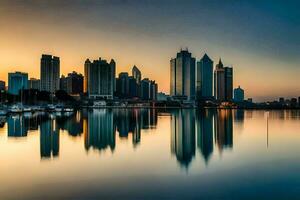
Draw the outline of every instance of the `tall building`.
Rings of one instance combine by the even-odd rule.
[[[2,91],[6,90],[6,88],[5,81],[1,81],[0,79],[0,91]]]
[[[128,98],[129,96],[129,76],[127,72],[121,72],[118,77],[116,81],[116,92],[118,97],[121,98]]]
[[[214,73],[214,93],[216,100],[221,101],[231,101],[233,97],[233,68],[231,67],[224,67],[223,63],[222,62],[220,58],[218,65],[217,63]]]
[[[141,81],[140,88],[141,99],[144,100],[156,100],[157,98],[158,87],[154,80],[153,82],[147,78],[146,78]]]
[[[140,84],[142,76],[141,71],[134,65],[132,69],[132,74],[133,78],[137,81],[137,84]]]
[[[42,55],[41,62],[40,71],[41,87],[41,91],[47,91],[53,93],[55,93],[58,89],[59,91],[60,79],[60,61],[59,57],[57,57],[50,55]]]
[[[28,85],[29,89],[33,89],[40,90],[40,80],[39,79],[31,78],[30,79],[28,82]]]
[[[180,99],[195,100],[195,58],[193,58],[191,53],[188,52],[188,50],[182,50],[177,54],[176,58],[171,59],[170,62],[170,73],[171,71],[170,78],[170,92],[174,99],[175,98]]]
[[[237,102],[243,102],[244,100],[244,91],[239,85],[239,87],[234,89],[234,101]]]
[[[63,76],[60,79],[60,89],[65,91],[69,94],[73,95],[77,95],[83,93],[83,85],[84,79],[83,75],[78,73],[74,71],[71,73],[69,73],[67,77]]]
[[[8,73],[8,93],[15,95],[18,95],[20,90],[24,89],[28,89],[28,74],[26,73],[19,72],[15,72],[13,73]]]
[[[200,61],[197,62],[196,77],[196,91],[197,99],[211,99],[213,96],[213,61],[209,58],[207,54],[204,54]]]
[[[85,63],[85,88],[90,98],[96,98],[113,99],[115,88],[116,83],[115,82],[115,65],[116,65],[113,58],[109,64],[106,60],[102,60],[100,57],[99,60],[94,60],[92,64],[88,58]]]

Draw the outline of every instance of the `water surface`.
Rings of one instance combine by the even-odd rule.
[[[179,109],[171,110],[139,109],[99,109],[90,111],[84,110],[69,116],[43,113],[37,114],[15,115],[0,119],[0,199],[112,199],[116,198],[131,199],[241,199],[298,199],[300,194],[300,111],[286,111],[200,110]]]

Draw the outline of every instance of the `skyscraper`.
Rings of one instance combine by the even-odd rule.
[[[99,60],[94,60],[92,64],[88,58],[85,63],[85,86],[88,94],[90,98],[96,98],[113,99],[115,88],[115,63],[113,59],[112,59],[110,63],[106,63],[108,62],[99,58]]]
[[[239,85],[239,87],[234,89],[234,101],[237,102],[243,102],[244,100],[244,91]]]
[[[153,82],[147,78],[144,78],[141,82],[140,87],[140,91],[142,101],[143,100],[156,100],[157,98],[158,87],[154,80]]]
[[[15,95],[18,95],[20,90],[24,89],[28,89],[28,75],[29,74],[20,72],[16,72],[14,73],[8,73],[8,93]]]
[[[221,101],[231,101],[233,98],[233,68],[231,67],[224,67],[222,62],[220,58],[218,65],[217,63],[216,68],[214,74],[214,93],[216,100]]]
[[[193,58],[191,53],[188,52],[188,50],[182,50],[177,54],[176,58],[171,59],[170,62],[170,73],[171,71],[170,78],[170,90],[171,96],[176,99],[180,99],[195,100],[195,58]]]
[[[222,62],[220,58],[218,65],[217,63],[214,73],[214,93],[216,100],[223,101],[225,100],[225,70]]]
[[[209,99],[213,97],[213,61],[209,58],[207,54],[204,54],[200,61],[197,62],[196,77],[196,91],[197,99]]]
[[[140,85],[141,77],[142,77],[141,72],[138,68],[134,65],[132,69],[132,75],[136,80],[138,85],[139,83]]]
[[[57,57],[50,55],[42,55],[41,62],[40,71],[41,87],[41,91],[47,91],[51,93],[55,93],[58,89],[59,91],[60,77],[60,61],[59,57]]]

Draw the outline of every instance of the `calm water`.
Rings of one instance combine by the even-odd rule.
[[[134,109],[130,110],[122,109],[111,110],[103,109],[90,111],[82,111],[70,116],[61,116],[45,114],[21,116],[12,116],[5,118],[1,118],[0,129],[0,199],[40,199],[44,197],[51,199],[94,199],[102,197],[102,199],[120,198],[125,199],[182,199],[186,198],[223,199],[300,199],[300,111],[242,111],[208,110],[204,111],[186,110],[172,110]]]

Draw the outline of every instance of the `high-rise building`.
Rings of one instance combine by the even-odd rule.
[[[171,96],[176,99],[180,99],[195,100],[195,58],[193,58],[191,53],[186,50],[182,50],[177,54],[176,58],[171,59],[170,62],[170,73],[171,71],[170,78],[170,90]]]
[[[72,73],[69,73],[67,77],[63,76],[60,79],[60,89],[65,91],[69,94],[73,95],[77,95],[83,93],[83,83],[84,79],[82,74],[76,73],[78,72],[73,71]]]
[[[152,81],[147,78],[146,78],[141,81],[140,90],[141,90],[140,92],[142,101],[143,100],[156,100],[157,98],[158,87],[156,83],[154,82],[156,81]]]
[[[209,58],[207,54],[204,54],[200,61],[197,62],[196,77],[196,89],[197,99],[211,99],[213,96],[213,61]]]
[[[50,55],[42,55],[41,62],[40,71],[41,87],[41,91],[47,91],[51,93],[55,93],[58,89],[59,91],[60,79],[60,61],[59,57],[57,57]]]
[[[90,98],[96,98],[113,99],[114,94],[115,90],[115,63],[113,59],[109,64],[106,60],[102,60],[100,57],[99,60],[94,60],[92,64],[88,58],[85,63],[85,88]]]
[[[118,97],[121,98],[128,98],[129,94],[129,76],[127,72],[121,72],[118,77],[116,81],[116,92]]]
[[[234,101],[237,102],[243,102],[244,100],[244,91],[239,85],[239,87],[234,89]]]
[[[233,68],[231,67],[227,67],[223,68],[225,69],[225,100],[228,101],[232,101],[233,97]]]
[[[136,80],[137,84],[140,84],[142,76],[141,71],[134,65],[132,69],[132,75],[135,80]]]
[[[19,72],[15,72],[13,73],[8,73],[8,93],[15,95],[18,95],[20,90],[24,89],[28,89],[28,74],[26,73]]]
[[[33,89],[40,90],[40,80],[39,79],[31,78],[30,79],[28,82],[28,85],[29,89]]]
[[[6,90],[6,88],[5,81],[1,81],[0,79],[0,91],[2,91]]]
[[[221,101],[231,101],[233,97],[233,68],[231,67],[224,67],[223,63],[222,62],[220,58],[218,65],[217,63],[214,73],[214,93],[216,100]]]

